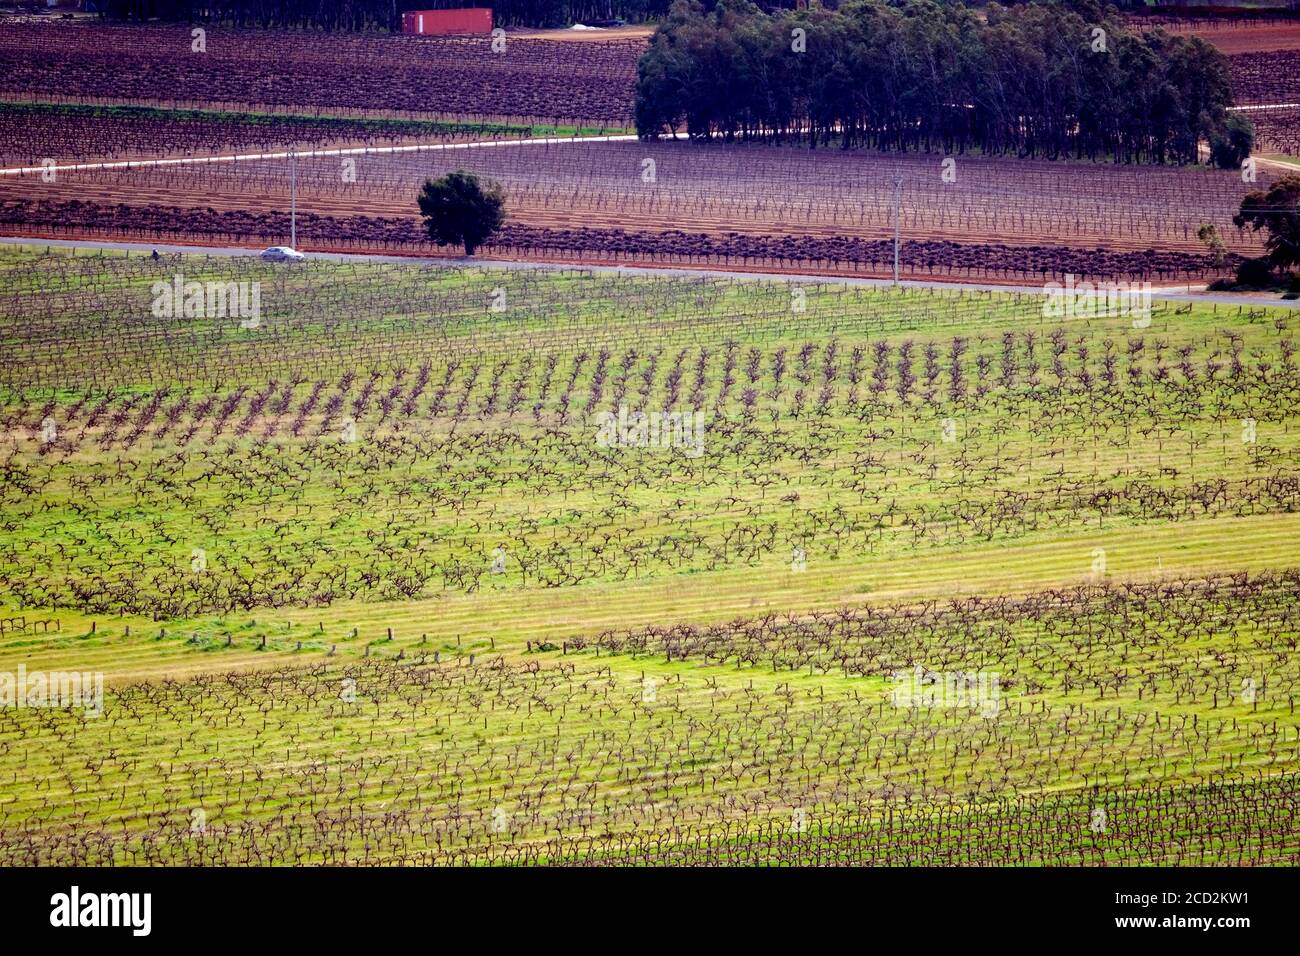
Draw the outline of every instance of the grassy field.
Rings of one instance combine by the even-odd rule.
[[[229,258],[80,256],[27,248],[0,253],[0,585],[0,674],[102,673],[103,711],[44,705],[0,709],[0,860],[9,863],[1035,863],[1294,863],[1300,855],[1297,802],[1300,477],[1293,311],[1202,305],[1062,320],[1045,315],[1042,296],[313,262],[287,268]],[[180,273],[184,282],[257,283],[257,315],[167,314],[157,297]],[[663,433],[636,413],[679,415]]]

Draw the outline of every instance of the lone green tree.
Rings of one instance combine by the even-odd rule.
[[[477,176],[464,170],[457,170],[434,180],[426,180],[418,197],[418,205],[430,238],[439,245],[463,244],[466,255],[470,256],[505,222],[504,199],[500,185],[490,181],[482,184]]]
[[[1210,255],[1212,264],[1216,268],[1221,268],[1226,264],[1228,257],[1228,250],[1215,225],[1208,223],[1204,223],[1199,226],[1197,233],[1198,238],[1205,244]]]

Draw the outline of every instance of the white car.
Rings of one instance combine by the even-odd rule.
[[[305,258],[304,254],[289,247],[269,247],[260,254],[260,258],[264,260],[275,261],[299,261]]]

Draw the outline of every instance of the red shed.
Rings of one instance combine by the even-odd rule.
[[[460,8],[454,9],[415,11],[407,11],[403,13],[402,24],[402,32],[408,34],[434,35],[473,34],[490,34],[493,28],[492,10],[488,8]]]

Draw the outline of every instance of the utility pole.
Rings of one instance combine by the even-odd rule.
[[[895,179],[895,214],[894,247],[894,286],[899,285],[900,231],[901,205],[901,190],[903,178],[900,173]]]
[[[296,239],[296,149],[291,149],[290,155],[291,177],[291,242],[290,247],[295,250],[297,246]]]

